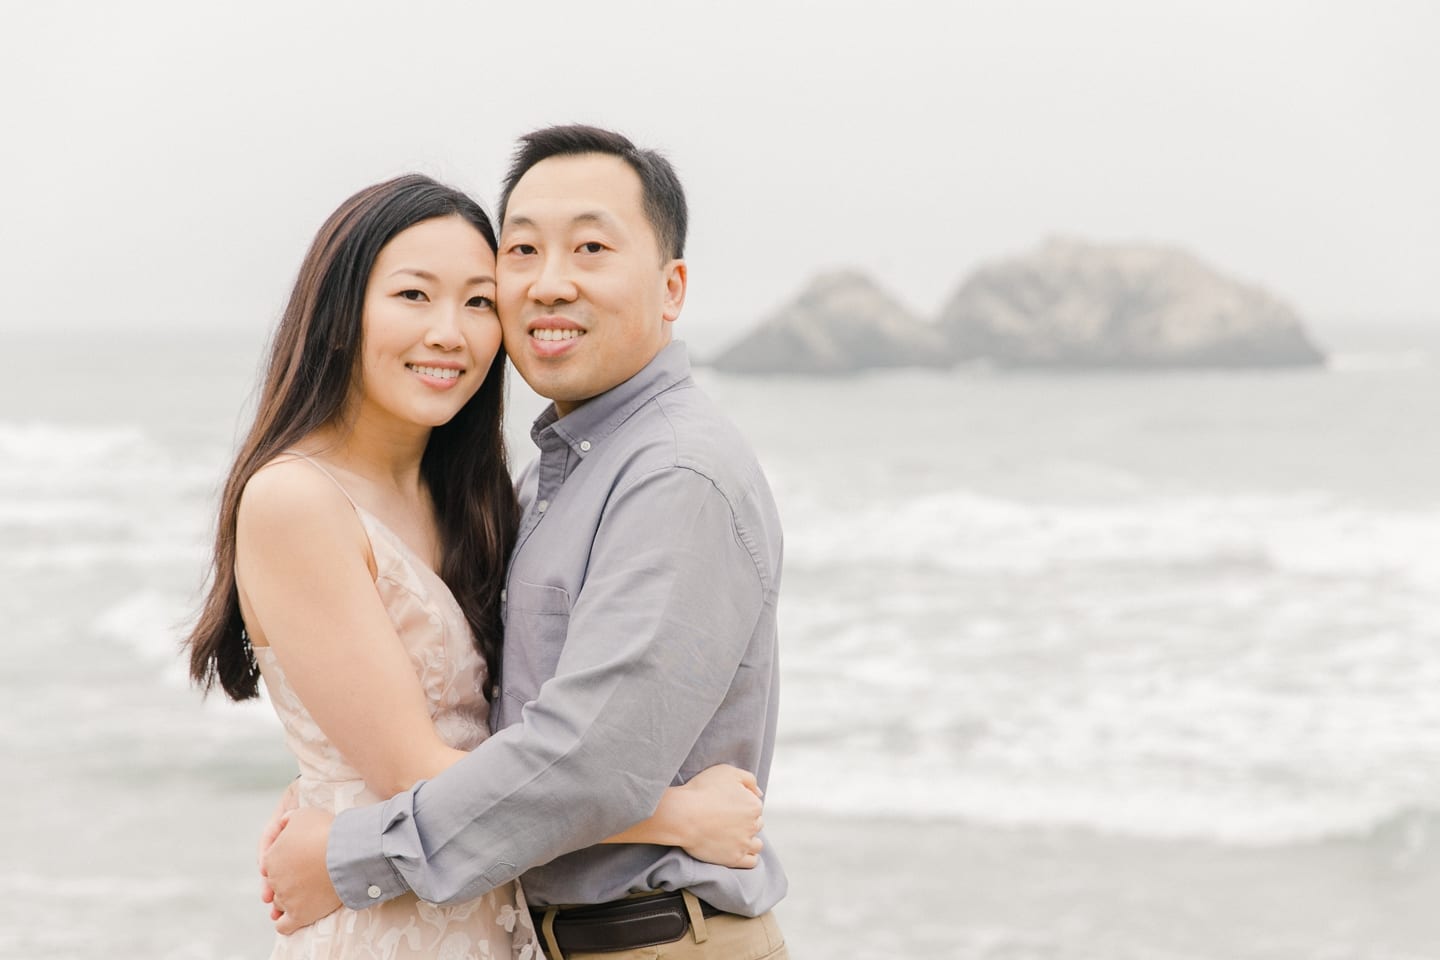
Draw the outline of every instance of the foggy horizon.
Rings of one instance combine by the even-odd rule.
[[[325,216],[356,188],[413,169],[465,188],[491,209],[515,137],[550,122],[589,122],[617,129],[672,158],[691,198],[690,295],[677,334],[708,354],[783,306],[817,273],[856,267],[922,318],[932,319],[973,268],[1033,250],[1049,236],[1174,246],[1293,305],[1307,324],[1440,323],[1430,277],[1440,259],[1440,224],[1420,212],[1440,208],[1440,131],[1421,121],[1440,82],[1440,64],[1428,54],[1440,13],[1424,3],[1151,4],[1114,0],[1078,8],[1037,0],[1001,6],[971,4],[938,10],[910,1],[877,13],[860,3],[742,3],[715,10],[669,10],[632,2],[540,12],[440,2],[412,6],[402,20],[374,2],[318,10],[263,3],[222,10],[156,2],[125,8],[63,4],[6,11],[14,49],[0,70],[14,97],[3,107],[12,133],[2,259],[13,296],[0,330],[267,330],[277,319],[306,246]]]

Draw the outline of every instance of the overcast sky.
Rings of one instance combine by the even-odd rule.
[[[1440,324],[1440,5],[1426,0],[1267,2],[1263,0],[996,0],[992,2],[457,2],[103,2],[0,5],[0,54],[2,331],[267,329],[275,321],[310,236],[333,207],[360,186],[414,168],[471,190],[492,208],[513,138],[538,125],[579,120],[614,127],[669,154],[692,199],[691,291],[681,333],[701,350],[714,348],[778,307],[819,270],[859,265],[922,316],[932,315],[977,264],[1032,248],[1049,234],[1179,244],[1237,276],[1262,283],[1314,320],[1410,318]]]

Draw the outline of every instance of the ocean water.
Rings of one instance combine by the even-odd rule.
[[[1345,348],[1327,370],[1072,376],[898,371],[843,380],[749,380],[700,369],[698,377],[752,439],[774,487],[787,530],[782,598],[783,714],[768,805],[781,823],[867,824],[937,836],[1084,837],[1111,850],[1184,848],[1299,875],[1336,843],[1379,852],[1387,897],[1440,859],[1440,441],[1440,349],[1421,336]],[[242,422],[258,364],[258,343],[173,337],[70,344],[63,377],[42,362],[57,346],[17,343],[0,362],[0,731],[7,771],[0,812],[8,837],[0,888],[0,957],[254,957],[269,939],[254,896],[254,831],[292,771],[267,705],[203,701],[188,687],[176,649],[202,584],[215,495]],[[1108,955],[1098,934],[1030,917],[1021,931],[990,919],[941,935],[905,925],[895,955],[1057,959]],[[1342,896],[1313,891],[1314,909],[1356,918],[1344,935],[1315,932],[1305,955],[1320,957],[1440,956],[1440,920],[1378,915],[1360,887]],[[1286,957],[1266,943],[1176,953],[1136,918],[1117,957]],[[826,950],[828,916],[798,887],[787,922],[793,942]],[[531,456],[525,427],[539,403],[517,383],[510,418],[518,461]],[[935,859],[895,857],[876,870],[927,891],[907,872]],[[1366,948],[1367,929],[1406,929],[1399,946]],[[824,868],[825,844],[805,841],[801,877]]]

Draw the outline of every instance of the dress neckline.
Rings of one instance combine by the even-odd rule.
[[[408,564],[419,569],[435,581],[456,610],[463,611],[449,586],[437,572],[397,533],[375,514],[352,500],[353,507],[362,520],[362,525],[377,527],[398,551]],[[372,538],[371,544],[373,552],[374,543]]]

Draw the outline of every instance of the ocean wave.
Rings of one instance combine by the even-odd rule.
[[[89,625],[89,634],[101,642],[121,648],[154,666],[161,682],[171,689],[193,689],[182,642],[199,615],[199,596],[186,596],[154,589],[143,589],[103,610]],[[236,704],[218,695],[206,698],[198,705],[192,732],[210,742],[252,738],[259,732],[268,738],[279,723],[262,684],[260,698]]]
[[[40,489],[105,487],[144,480],[169,492],[193,486],[198,480],[214,487],[221,478],[217,473],[230,453],[224,443],[185,444],[171,448],[141,425],[102,426],[82,424],[0,421],[0,488],[36,482]]]
[[[1440,510],[1387,510],[1351,505],[1324,494],[1219,496],[1147,495],[1100,503],[1023,502],[954,490],[847,511],[843,524],[837,522],[833,509],[801,500],[787,504],[787,565],[823,569],[840,565],[895,564],[960,573],[1035,574],[1087,566],[1202,568],[1247,568],[1313,576],[1378,576],[1402,578],[1431,588],[1440,583]]]
[[[145,569],[172,564],[204,565],[204,547],[211,535],[223,451],[218,447],[165,446],[138,426],[103,427],[0,422],[0,571],[79,573],[103,564],[134,564]]]
[[[774,809],[869,818],[877,816],[914,820],[945,819],[997,827],[1078,829],[1100,834],[1163,840],[1189,840],[1238,847],[1278,847],[1340,839],[1368,839],[1402,830],[1408,839],[1399,844],[1387,838],[1387,847],[1422,844],[1429,851],[1440,841],[1413,826],[1440,822],[1440,801],[1425,807],[1414,798],[1385,798],[1360,791],[1306,794],[1254,785],[1204,788],[1184,783],[1116,782],[1103,779],[989,776],[919,764],[888,764],[880,769],[858,769],[853,755],[840,762],[833,754],[778,750],[765,802]]]
[[[21,500],[0,501],[0,528],[40,528],[52,532],[57,526],[66,525],[107,526],[117,522],[113,505],[102,500],[93,498],[64,499],[40,496]]]
[[[90,624],[90,633],[103,641],[120,644],[148,660],[168,663],[179,657],[179,640],[194,622],[196,611],[193,602],[156,590],[140,590],[125,599],[101,612]]]
[[[169,567],[189,568],[195,571],[194,580],[198,583],[209,557],[208,546],[196,540],[183,539],[171,541],[139,541],[58,543],[24,546],[7,546],[0,550],[0,570],[15,574],[38,574],[57,575],[87,573],[104,566],[128,567],[135,571]]]
[[[1269,568],[1171,569],[1044,576],[960,577],[857,565],[864,572],[792,577],[780,611],[785,650],[785,706],[772,799],[845,814],[961,818],[996,824],[1077,826],[1098,831],[1264,845],[1360,834],[1407,809],[1429,810],[1440,794],[1440,644],[1440,596],[1380,578],[1271,576]]]
[[[138,425],[109,426],[53,424],[41,421],[23,422],[0,422],[0,462],[19,465],[82,466],[133,454],[146,448],[150,441],[147,432]]]

